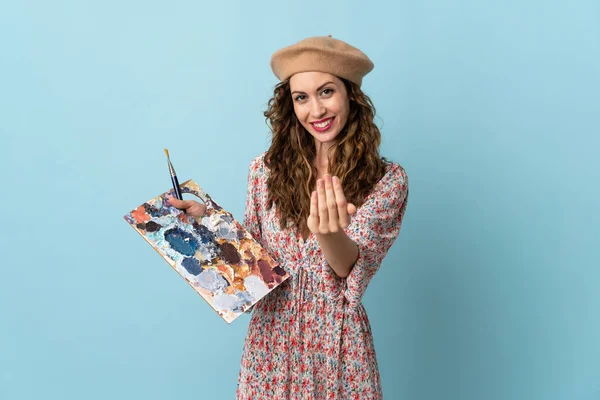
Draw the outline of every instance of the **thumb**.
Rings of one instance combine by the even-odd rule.
[[[356,211],[357,210],[355,205],[351,203],[348,203],[347,206],[347,211],[349,215],[353,215]]]

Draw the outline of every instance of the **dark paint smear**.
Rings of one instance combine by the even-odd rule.
[[[273,267],[273,272],[280,276],[284,276],[286,275],[286,271],[282,268],[278,266],[274,268]]]
[[[266,261],[262,259],[258,261],[258,265],[260,269],[260,271],[264,281],[267,283],[272,283],[274,280],[270,264]]]
[[[154,206],[147,203],[144,203],[143,205],[145,210],[147,214],[151,215],[153,217],[157,217],[161,216],[161,214],[159,210],[155,207]]]
[[[204,259],[201,261],[201,265],[204,266],[208,267],[209,266],[213,265],[213,261],[216,259],[209,260],[211,259]]]
[[[146,224],[144,223],[140,223],[136,225],[137,228],[141,230],[145,230]]]
[[[153,221],[150,221],[146,223],[146,227],[145,228],[147,232],[155,232],[161,229],[162,227],[163,226]]]
[[[171,246],[174,250],[184,255],[189,256],[193,256],[198,248],[199,245],[195,238],[190,234],[180,229],[176,228],[172,228],[165,232],[165,239]]]
[[[232,244],[228,243],[223,243],[219,245],[221,251],[221,255],[224,260],[229,264],[239,264],[241,260],[239,254],[237,250]]]
[[[193,226],[194,230],[200,237],[201,241],[203,244],[207,244],[215,241],[215,237],[214,233],[210,231],[207,227],[196,222],[194,222],[192,226]]]
[[[246,237],[244,231],[243,231],[241,226],[238,227],[237,236],[238,240],[241,240],[245,238]]]
[[[216,211],[221,211],[222,209],[219,205],[215,203],[212,199],[208,199],[208,206]]]
[[[224,214],[220,216],[221,221],[223,221],[227,223],[232,224],[233,222],[234,221],[232,216],[228,214]]]
[[[256,262],[256,260],[254,256],[250,250],[246,250],[245,253],[245,257],[244,261],[248,264],[250,265],[254,265]]]
[[[203,269],[198,260],[194,258],[185,258],[181,263],[184,268],[191,274],[196,275],[200,274],[203,270]]]

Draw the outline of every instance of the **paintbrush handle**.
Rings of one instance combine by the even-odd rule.
[[[183,200],[182,194],[178,180],[176,175],[171,175],[171,178],[175,194],[175,197],[180,200]]]

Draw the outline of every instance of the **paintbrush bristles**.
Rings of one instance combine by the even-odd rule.
[[[176,176],[175,171],[171,163],[169,155],[168,149],[165,148],[164,150],[168,160],[168,165],[171,176]]]

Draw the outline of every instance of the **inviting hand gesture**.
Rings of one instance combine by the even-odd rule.
[[[312,192],[311,199],[310,214],[307,221],[308,227],[310,231],[316,234],[327,234],[339,232],[347,227],[350,223],[350,216],[356,212],[356,208],[352,203],[347,203],[339,178],[334,176],[333,179],[330,175],[326,175],[321,179],[317,180],[317,190]]]
[[[206,211],[206,207],[205,205],[194,200],[180,200],[170,195],[167,195],[167,198],[170,204],[179,209],[182,209],[188,215],[195,217],[200,217],[204,215]]]

